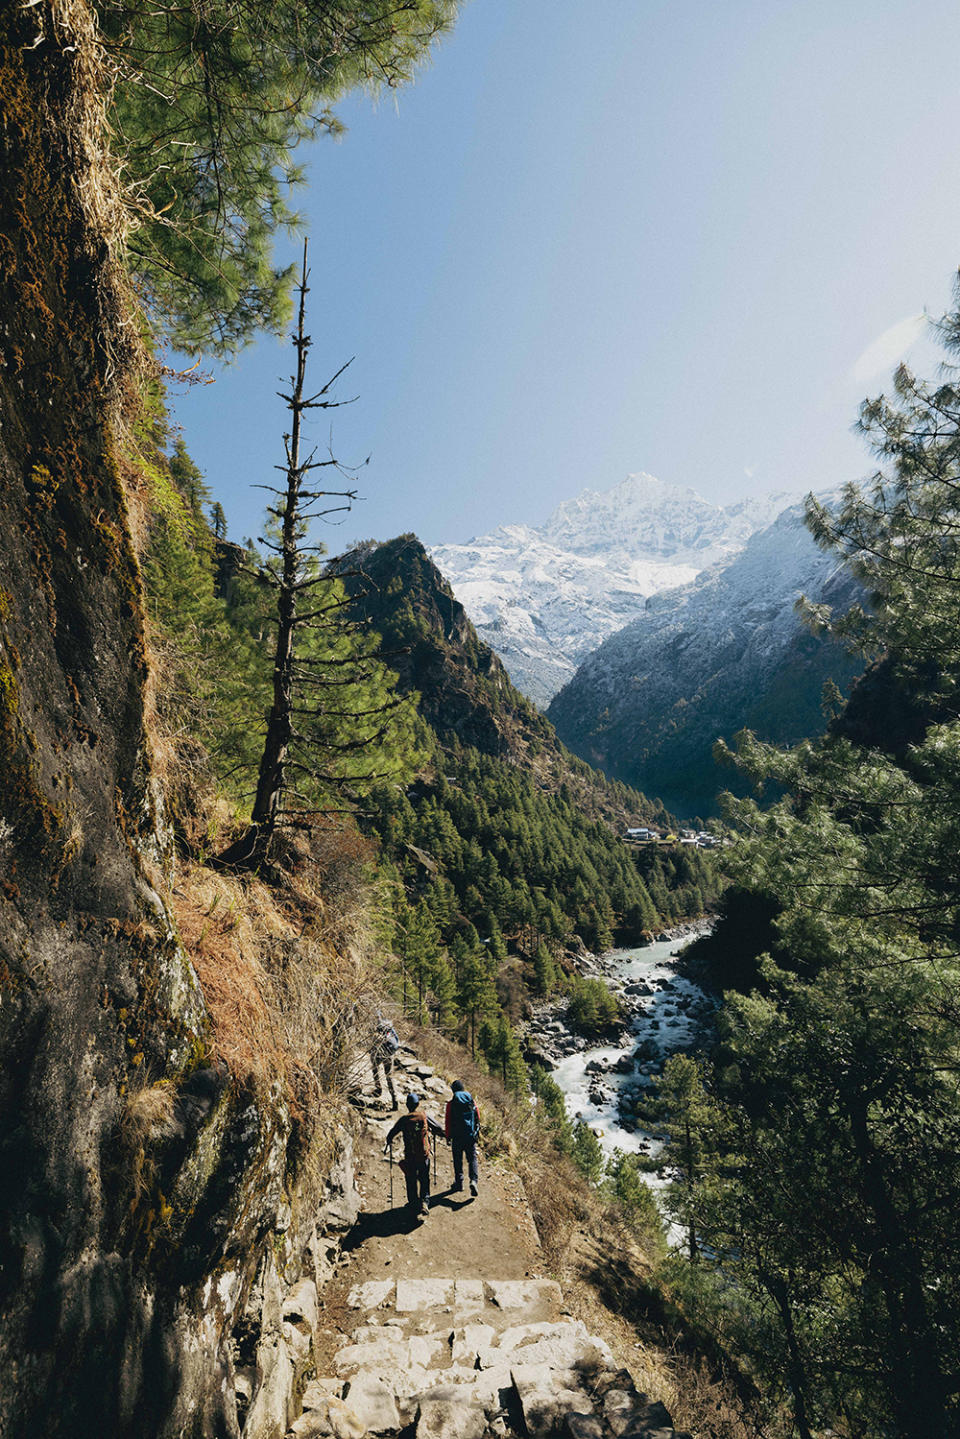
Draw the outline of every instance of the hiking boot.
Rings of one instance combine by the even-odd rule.
[[[463,1181],[462,1179],[454,1181],[450,1188],[450,1192],[462,1192],[463,1188]]]
[[[472,1180],[471,1179],[469,1189],[470,1187],[470,1193],[472,1197],[476,1197],[478,1193],[478,1185],[476,1181]]]
[[[422,1221],[429,1217],[429,1208],[426,1204],[420,1209],[418,1218]]]
[[[398,1101],[395,1096],[392,1101],[391,1107],[393,1111],[399,1110],[399,1105]]]

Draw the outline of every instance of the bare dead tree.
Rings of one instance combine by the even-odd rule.
[[[351,362],[344,363],[318,392],[307,393],[307,362],[312,340],[306,329],[306,303],[310,276],[305,239],[298,291],[297,326],[291,338],[296,354],[296,369],[287,392],[278,392],[291,413],[291,427],[284,436],[285,464],[275,466],[285,476],[283,486],[260,486],[276,497],[267,512],[279,527],[278,538],[260,541],[278,557],[274,565],[262,567],[258,575],[275,589],[277,634],[274,652],[272,694],[249,829],[244,836],[219,857],[222,863],[255,866],[264,861],[280,817],[294,733],[295,690],[298,663],[295,641],[298,630],[337,606],[338,602],[320,603],[316,592],[328,579],[310,559],[325,548],[306,544],[310,522],[349,510],[357,495],[354,489],[334,490],[308,487],[308,478],[313,471],[329,468],[348,476],[355,473],[332,455],[318,460],[316,448],[304,454],[303,437],[304,416],[310,411],[332,409],[351,402],[331,399],[331,391]]]

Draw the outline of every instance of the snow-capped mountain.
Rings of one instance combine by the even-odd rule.
[[[682,815],[711,813],[718,788],[736,786],[736,775],[716,769],[711,752],[714,741],[748,727],[774,743],[789,743],[822,731],[821,688],[828,677],[845,686],[863,667],[829,639],[815,636],[803,627],[793,608],[800,593],[845,609],[861,594],[855,581],[833,556],[818,550],[803,522],[802,505],[792,505],[762,531],[751,536],[740,553],[720,563],[684,588],[652,597],[641,615],[602,644],[551,703],[548,713],[561,739],[583,758],[662,800]]]
[[[768,524],[792,497],[780,494],[721,507],[711,504],[691,489],[672,486],[641,472],[604,492],[588,490],[559,506],[542,526],[508,525],[461,545],[441,545],[429,551],[484,640],[499,654],[516,686],[543,706],[574,673],[579,663],[605,639],[642,613],[649,596],[689,583],[706,568],[740,551],[753,532]]]

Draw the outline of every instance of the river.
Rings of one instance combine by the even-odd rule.
[[[585,1048],[559,1059],[552,1069],[553,1077],[565,1095],[567,1111],[572,1119],[580,1118],[595,1132],[608,1156],[616,1147],[626,1152],[656,1154],[657,1142],[639,1128],[622,1126],[619,1105],[623,1092],[637,1094],[653,1081],[667,1056],[689,1048],[712,1014],[712,1004],[698,987],[676,972],[676,954],[696,935],[692,934],[639,948],[611,951],[602,957],[602,977],[632,1007],[628,1043]]]

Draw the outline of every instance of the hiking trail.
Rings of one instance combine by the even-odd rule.
[[[384,1102],[363,1100],[363,1130],[357,1153],[362,1212],[343,1243],[339,1268],[321,1293],[316,1323],[316,1377],[305,1384],[301,1412],[287,1432],[291,1439],[363,1439],[363,1435],[400,1435],[415,1439],[543,1439],[556,1433],[570,1439],[673,1439],[668,1411],[638,1391],[629,1372],[616,1363],[609,1347],[567,1309],[560,1284],[544,1276],[544,1260],[519,1178],[500,1165],[481,1160],[479,1195],[453,1193],[450,1149],[439,1139],[429,1218],[419,1224],[408,1214],[402,1172],[393,1166],[394,1207],[390,1204],[390,1163],[383,1155],[384,1139],[398,1115]],[[401,1109],[406,1093],[415,1089],[423,1098],[423,1109],[441,1122],[449,1087],[405,1045],[394,1059]]]

